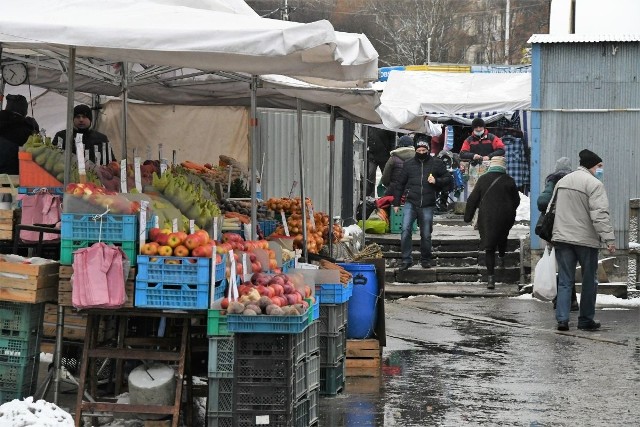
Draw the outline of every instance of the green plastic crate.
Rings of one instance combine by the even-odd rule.
[[[73,265],[73,252],[80,249],[89,247],[98,241],[69,240],[61,239],[60,260],[60,265]],[[115,242],[103,241],[103,243],[116,245],[121,247],[131,263],[131,267],[135,267],[137,260],[137,241]]]
[[[20,303],[5,301],[0,301],[0,336],[5,337],[19,339],[27,339],[37,331],[42,321],[44,309],[44,303],[36,304]]]
[[[400,206],[397,213],[395,211],[393,207],[390,208],[390,234],[399,234],[402,232],[403,212],[404,206]],[[412,227],[413,232],[417,231],[417,220],[415,220]]]
[[[227,323],[227,319],[226,315],[221,313],[222,310],[210,309],[208,311],[207,334],[209,336],[230,336],[234,334],[228,330]]]

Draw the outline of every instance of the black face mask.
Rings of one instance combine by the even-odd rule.
[[[430,153],[429,152],[421,153],[416,152],[415,155],[416,159],[421,160],[426,160],[430,155]]]

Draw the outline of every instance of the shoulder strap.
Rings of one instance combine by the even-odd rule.
[[[485,197],[494,185],[505,175],[501,175],[492,182],[483,196],[481,200],[479,205],[481,204]]]

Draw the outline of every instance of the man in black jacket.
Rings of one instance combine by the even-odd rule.
[[[378,167],[382,172],[390,156],[390,152],[395,148],[396,136],[395,132],[390,131],[373,127],[369,127],[368,131],[367,152],[367,157],[368,161],[367,168],[367,195],[375,198],[376,177]]]
[[[28,112],[28,101],[23,95],[6,95],[6,106],[4,110],[0,111],[0,173],[5,173],[11,175],[17,175],[19,172],[19,164],[18,155],[19,147],[23,146],[31,134],[39,132],[39,127],[37,122],[31,117],[27,116]]]
[[[449,185],[452,177],[447,171],[445,164],[439,158],[430,156],[430,137],[426,138],[417,140],[415,157],[405,161],[399,183],[394,192],[393,210],[397,213],[401,197],[406,192],[406,200],[403,210],[403,220],[401,238],[402,266],[398,267],[400,271],[406,270],[412,266],[412,224],[417,219],[421,237],[421,255],[420,259],[422,268],[430,268],[432,255],[431,238],[433,219],[437,196],[440,189]]]
[[[76,106],[74,109],[73,128],[73,140],[75,141],[75,137],[79,133],[83,135],[82,140],[84,145],[84,149],[89,151],[89,158],[84,160],[90,160],[95,163],[96,162],[95,151],[96,146],[102,157],[104,143],[106,152],[108,140],[107,136],[95,130],[91,129],[92,119],[92,112],[89,106],[82,104]],[[58,138],[62,138],[62,146],[65,147],[66,130],[62,130],[55,134],[53,141],[54,146],[58,143]],[[101,159],[100,164],[107,164],[109,159]],[[75,143],[72,146],[73,153],[76,153]],[[111,151],[111,159],[116,159]]]

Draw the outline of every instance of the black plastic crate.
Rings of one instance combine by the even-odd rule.
[[[310,423],[310,402],[308,398],[305,398],[298,401],[295,406],[294,411],[294,427],[309,427]]]
[[[314,355],[308,356],[306,364],[306,372],[308,392],[309,393],[319,387],[320,377],[320,370],[321,364],[320,355],[317,351]]]
[[[231,378],[233,375],[234,353],[234,342],[233,337],[209,337],[209,349],[208,372],[209,378]]]
[[[235,358],[264,360],[268,359],[285,360],[293,362],[300,360],[306,355],[304,336],[304,332],[297,334],[258,334],[236,333],[234,336]]]
[[[228,417],[209,414],[207,416],[207,427],[233,427],[233,418],[230,416]]]
[[[318,421],[319,417],[319,387],[317,387],[308,393],[309,405],[309,425],[313,425]]]
[[[345,377],[345,368],[344,359],[335,366],[321,366],[320,371],[320,395],[335,395],[339,393],[343,390]]]
[[[308,361],[304,360],[296,364],[294,377],[295,397],[296,399],[300,399],[302,397],[307,394],[308,388],[307,366],[307,362]]]
[[[208,378],[208,387],[209,391],[207,409],[208,415],[220,417],[229,417],[232,415],[233,405],[233,379],[229,378]]]
[[[276,387],[287,387],[292,388],[294,384],[294,378],[296,365],[291,360],[265,359],[244,359],[237,356],[234,362],[234,384],[257,385],[263,385],[267,384]]]
[[[235,418],[241,415],[283,415],[291,417],[293,413],[295,399],[293,387],[288,387],[274,386],[266,384],[241,384],[234,382],[233,401],[233,417]]]
[[[321,302],[320,307],[319,325],[318,334],[333,334],[344,328],[347,322],[347,303],[337,304],[322,304]]]
[[[246,414],[234,414],[233,421],[234,423],[234,427],[261,427],[265,426],[270,427],[293,427],[293,414],[258,414],[248,413]]]
[[[308,356],[315,353],[319,350],[319,321],[313,321],[305,331],[305,343],[306,355]]]
[[[346,356],[346,329],[344,329],[335,334],[319,335],[319,342],[321,361],[322,365],[332,365],[337,363]]]

